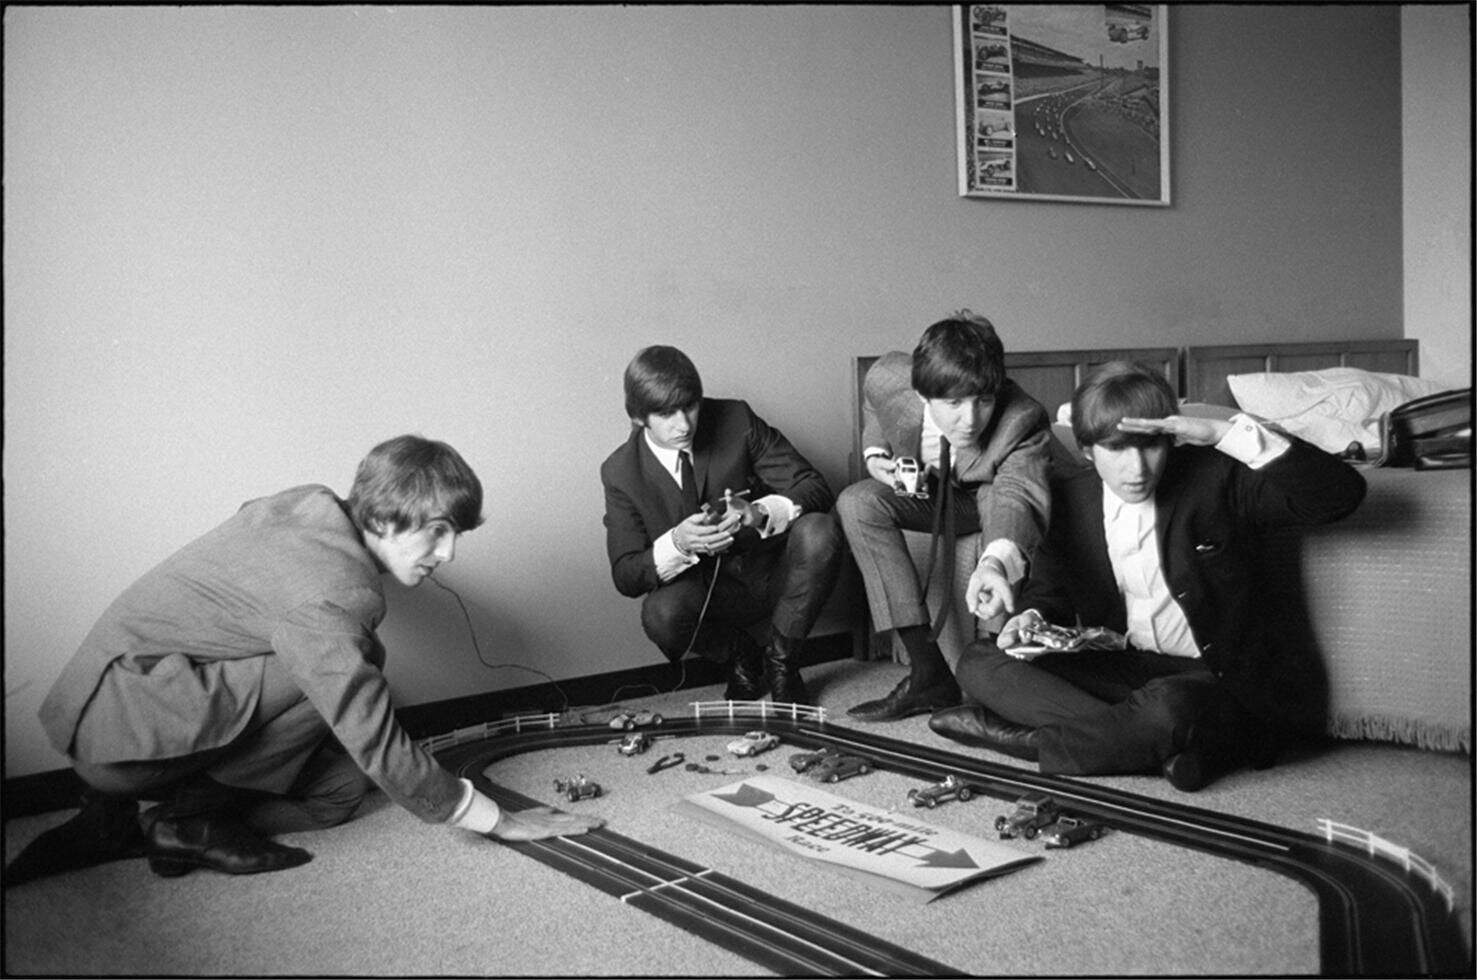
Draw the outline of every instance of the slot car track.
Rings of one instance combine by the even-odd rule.
[[[693,704],[693,717],[665,719],[659,728],[663,736],[739,734],[760,726],[801,747],[831,747],[869,757],[877,768],[931,781],[953,772],[987,794],[1010,801],[1031,790],[1048,793],[1067,810],[1104,823],[1117,830],[1259,866],[1297,881],[1314,892],[1318,902],[1320,971],[1324,975],[1472,975],[1473,961],[1453,912],[1425,881],[1401,866],[1343,843],[1269,824],[1014,767],[829,724],[820,710],[751,702]],[[962,975],[960,971],[771,896],[718,873],[603,828],[580,836],[506,845],[783,975]],[[521,809],[541,802],[490,782],[484,771],[493,761],[526,752],[610,741],[608,725],[558,725],[554,715],[540,727],[473,737],[433,749],[442,763],[508,808]]]

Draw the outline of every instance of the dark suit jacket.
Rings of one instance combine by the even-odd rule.
[[[1353,467],[1296,438],[1286,454],[1257,471],[1210,447],[1174,447],[1156,493],[1156,533],[1165,581],[1183,610],[1206,664],[1248,708],[1266,711],[1285,670],[1276,624],[1259,613],[1257,584],[1261,532],[1272,527],[1330,523],[1352,512],[1364,497],[1366,481]],[[1126,605],[1113,577],[1103,522],[1102,480],[1091,466],[1056,479],[1051,527],[1019,600],[1019,609],[1036,608],[1052,623],[1103,627],[1126,632]]]
[[[996,397],[994,414],[976,446],[952,447],[956,484],[975,492],[984,542],[1004,538],[1014,541],[1028,559],[1046,531],[1051,508],[1048,475],[1053,438],[1046,410],[1008,378]],[[924,405],[911,383],[912,357],[902,352],[891,352],[879,358],[869,369],[864,384],[863,448],[878,446],[888,449],[894,456],[921,456]]]
[[[693,445],[693,462],[700,502],[710,502],[720,509],[723,491],[748,489],[750,501],[772,493],[789,497],[806,513],[829,511],[835,499],[826,481],[780,432],[755,415],[745,401],[703,398]],[[604,489],[608,555],[616,588],[626,596],[639,597],[661,586],[651,551],[655,540],[688,516],[679,489],[648,447],[643,429],[633,427],[630,437],[603,462],[600,472]]]

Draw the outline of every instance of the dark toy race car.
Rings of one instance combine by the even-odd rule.
[[[565,795],[571,802],[589,798],[595,798],[601,796],[602,790],[599,784],[590,780],[582,773],[573,779],[555,779],[554,786],[556,791]]]
[[[1043,842],[1047,848],[1069,848],[1080,842],[1099,839],[1106,830],[1101,824],[1081,818],[1063,814],[1056,822],[1041,832]]]
[[[805,773],[827,759],[840,754],[835,748],[828,746],[814,752],[798,753],[790,757],[789,762],[792,768],[798,773]]]
[[[962,781],[957,775],[950,774],[942,781],[926,787],[909,789],[908,798],[915,806],[936,807],[938,803],[957,798],[961,801],[967,801],[973,796],[973,789]]]
[[[808,771],[808,775],[817,781],[834,783],[855,776],[868,774],[872,768],[870,761],[862,757],[838,753],[823,760]]]

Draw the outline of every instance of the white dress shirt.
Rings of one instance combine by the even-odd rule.
[[[1126,503],[1103,484],[1103,520],[1113,575],[1127,607],[1127,641],[1135,648],[1174,656],[1197,657],[1201,655],[1184,613],[1164,580],[1156,534],[1156,507],[1153,498],[1141,503]],[[1286,438],[1242,413],[1232,418],[1232,427],[1214,448],[1257,470],[1282,454],[1291,445]]]
[[[669,529],[653,542],[653,556],[658,576],[662,582],[667,582],[700,560],[697,555],[684,553],[677,547],[673,538],[673,529]],[[783,533],[801,512],[801,508],[788,498],[778,494],[769,494],[752,503],[764,513],[766,518],[761,526],[756,528],[761,538]],[[680,489],[682,485],[680,451],[658,445],[647,430],[644,434],[648,446]]]

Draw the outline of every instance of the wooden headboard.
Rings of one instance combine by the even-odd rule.
[[[1007,375],[1044,406],[1054,422],[1058,406],[1070,401],[1075,389],[1094,367],[1113,360],[1139,361],[1160,368],[1176,391],[1180,390],[1180,349],[1173,347],[1133,348],[1086,349],[1038,352],[1006,352],[1005,365]],[[853,478],[859,478],[860,470],[865,375],[878,356],[855,357],[853,454],[851,458]]]
[[[1309,371],[1332,367],[1353,367],[1376,372],[1418,376],[1418,341],[1412,339],[1363,341],[1249,344],[1214,346],[1193,346],[1185,348],[1184,397],[1188,401],[1235,407],[1236,403],[1226,380],[1232,374]]]

